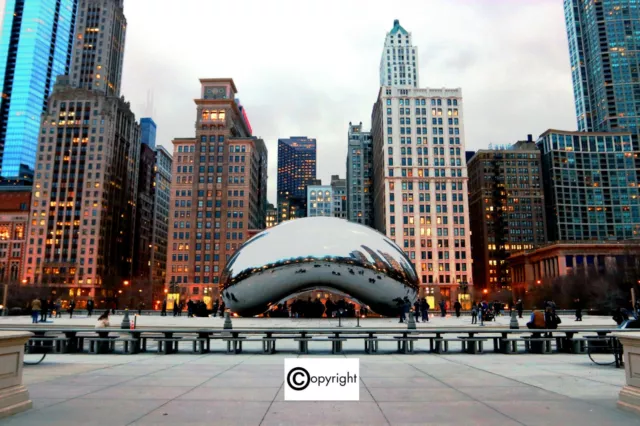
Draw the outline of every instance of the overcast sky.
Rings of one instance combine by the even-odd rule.
[[[125,0],[125,12],[128,22],[122,93],[130,101],[138,117],[147,114],[146,102],[149,91],[153,93],[153,117],[158,125],[158,142],[172,152],[171,140],[176,137],[193,137],[196,114],[193,99],[199,96],[199,77],[233,77],[256,136],[264,138],[269,151],[269,201],[276,201],[277,138],[295,135],[315,137],[318,143],[318,177],[327,182],[331,174],[345,175],[346,146],[348,122],[362,122],[370,128],[371,110],[379,90],[379,63],[385,37],[396,18],[411,35],[420,55],[420,86],[425,87],[461,87],[464,99],[466,150],[485,148],[490,144],[512,143],[530,133],[536,137],[548,128],[576,129],[562,0],[406,0],[400,1],[356,0],[234,0]]]

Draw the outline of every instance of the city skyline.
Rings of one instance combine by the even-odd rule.
[[[213,5],[192,0],[182,7],[182,14],[172,14],[171,3],[163,0],[124,1],[128,25],[122,89],[138,118],[144,116],[149,91],[153,92],[155,114],[151,117],[158,123],[158,143],[171,151],[171,139],[192,134],[193,124],[190,101],[198,96],[191,82],[202,76],[232,77],[243,90],[242,100],[256,135],[263,138],[270,152],[275,153],[278,138],[301,134],[313,135],[318,141],[318,178],[328,181],[333,173],[344,176],[345,134],[349,121],[362,122],[365,129],[369,129],[371,107],[375,101],[379,82],[379,64],[385,36],[392,29],[395,18],[413,35],[413,44],[419,47],[420,85],[432,87],[461,87],[464,95],[468,149],[480,149],[491,143],[509,143],[525,133],[540,134],[549,128],[576,129],[568,49],[562,1],[511,1],[452,1],[410,2],[404,9],[391,9],[364,2],[355,2],[340,6],[340,16],[329,15],[328,8],[282,1],[275,7],[252,2]],[[231,21],[217,23],[217,31],[234,31],[236,44],[216,46],[217,54],[206,58],[196,49],[184,48],[187,42],[205,39],[207,27],[204,23],[214,13],[231,16],[240,14],[260,37],[255,39],[238,31]],[[176,31],[166,32],[161,25],[146,25],[149,8],[158,16],[170,14]],[[269,201],[276,202],[276,155],[271,155],[269,161]],[[296,33],[288,49],[273,49],[274,43],[289,33]],[[285,7],[296,9],[296,21],[278,16],[277,11]],[[246,66],[246,54],[260,64],[261,72]],[[180,52],[180,61],[166,62],[167,52]],[[519,29],[542,27],[545,31],[527,31]],[[216,59],[218,53],[228,59],[223,63]],[[363,12],[367,19],[352,19]],[[297,62],[289,60],[293,51]],[[325,31],[329,22],[332,32]]]

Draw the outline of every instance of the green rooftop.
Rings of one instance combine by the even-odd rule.
[[[399,32],[404,35],[408,35],[408,33],[400,24],[398,19],[396,19],[395,21],[394,19],[394,24],[393,28],[390,33],[392,35],[393,35]]]

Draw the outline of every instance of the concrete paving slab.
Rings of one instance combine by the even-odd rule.
[[[270,402],[232,401],[196,401],[174,400],[135,421],[132,425],[140,426],[155,425],[209,425],[216,424],[221,425],[254,426],[259,425],[270,406]]]
[[[466,425],[470,424],[479,425],[512,426],[519,425],[516,421],[477,401],[440,402],[435,404],[427,403],[429,397],[425,395],[425,402],[380,402],[379,405],[383,413],[390,423],[394,425]]]
[[[291,425],[295,424],[306,425],[360,424],[377,425],[387,425],[387,421],[375,402],[303,402],[289,401],[287,402],[274,402],[264,420],[263,425]]]

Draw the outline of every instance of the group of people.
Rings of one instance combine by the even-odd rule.
[[[194,301],[190,299],[185,303],[182,301],[178,302],[174,301],[173,306],[173,317],[181,316],[185,306],[187,307],[187,313],[188,317],[207,317],[211,313],[213,317],[219,316],[222,317],[226,308],[224,301],[221,302],[217,300],[214,303],[210,312],[205,302],[203,301]],[[161,316],[167,316],[167,301],[166,299],[162,301],[161,310]]]
[[[552,301],[543,301],[543,309],[539,309],[533,308],[530,318],[530,321],[526,325],[528,329],[557,329],[561,321],[560,317],[556,313],[556,303]]]
[[[32,323],[46,322],[48,318],[54,317],[59,318],[62,316],[62,303],[61,299],[54,300],[45,298],[38,298],[36,297],[30,302],[29,307],[31,311]],[[71,318],[73,314],[73,310],[75,309],[75,301],[72,299],[69,303],[67,310],[69,313]],[[89,316],[91,316],[91,312],[93,309],[93,302],[91,299],[88,303]],[[89,302],[91,303],[91,308],[89,308]]]

